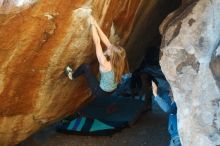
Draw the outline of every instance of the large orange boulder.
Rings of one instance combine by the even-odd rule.
[[[95,55],[95,51],[90,34],[89,26],[87,19],[91,14],[95,17],[102,28],[110,38],[112,42],[120,41],[127,49],[129,60],[133,69],[139,63],[145,51],[148,46],[153,44],[159,45],[155,38],[159,38],[158,27],[163,18],[176,6],[177,0],[172,0],[171,5],[165,1],[145,0],[52,0],[0,0],[0,145],[15,145],[35,132],[43,126],[63,117],[66,114],[73,112],[86,102],[91,93],[86,84],[84,78],[79,78],[73,81],[69,81],[65,76],[63,72],[64,67],[70,63],[76,68],[83,62],[92,63],[97,72],[97,61]]]
[[[94,1],[84,0],[58,0],[54,1],[48,0],[25,0],[21,3],[14,1],[4,1],[0,5],[0,91],[0,145],[13,145],[29,136],[43,125],[53,121],[66,114],[75,110],[88,99],[90,92],[87,87],[83,78],[80,78],[74,81],[69,81],[65,76],[63,72],[64,67],[69,63],[73,64],[74,68],[85,62],[91,63],[96,59],[94,50],[87,21],[88,16],[92,13],[108,35],[111,27],[113,32],[117,31],[117,35],[112,33],[112,40],[121,40],[126,39],[131,29],[135,14],[138,8],[140,1],[126,0],[121,1],[113,0]]]

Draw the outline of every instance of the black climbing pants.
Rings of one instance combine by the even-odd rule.
[[[107,92],[102,90],[99,85],[99,82],[96,77],[94,73],[93,73],[89,64],[83,64],[81,65],[77,68],[73,74],[73,78],[76,78],[81,75],[84,75],[87,81],[88,85],[92,92],[93,96],[98,97],[102,97],[109,96],[113,93],[111,92]]]

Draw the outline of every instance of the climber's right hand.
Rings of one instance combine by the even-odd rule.
[[[94,20],[93,16],[90,15],[88,19],[88,23],[91,25],[95,25],[95,18]]]

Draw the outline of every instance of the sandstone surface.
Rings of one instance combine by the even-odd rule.
[[[177,0],[171,0],[171,4],[160,0],[60,0],[0,0],[0,146],[13,145],[18,143],[26,138],[44,126],[61,118],[65,115],[75,111],[89,99],[91,93],[86,84],[84,78],[79,78],[74,81],[69,81],[65,76],[63,72],[64,67],[70,63],[76,68],[82,63],[86,62],[94,65],[94,71],[97,71],[97,60],[95,56],[95,52],[89,32],[89,26],[87,22],[88,16],[92,14],[97,20],[101,27],[110,38],[112,42],[120,42],[127,50],[130,63],[133,69],[144,56],[145,49],[150,45],[156,45],[160,41],[153,41],[161,36],[158,35],[158,27],[160,23],[169,12],[175,9]]]
[[[117,29],[118,37],[122,39],[126,39],[132,26],[135,15],[141,1],[123,0],[105,0],[101,1],[97,0],[58,0],[54,1],[48,0],[42,0],[34,1],[26,0],[31,5],[19,5],[19,7],[12,1],[6,1],[1,5],[0,26],[0,119],[0,145],[14,145],[27,137],[44,125],[62,117],[66,114],[74,111],[87,100],[90,95],[90,91],[87,87],[84,79],[80,78],[72,82],[67,79],[63,73],[64,67],[69,63],[73,64],[74,68],[85,62],[89,63],[96,62],[95,51],[92,42],[87,21],[88,16],[92,14],[108,35],[112,26],[112,30]],[[117,37],[113,34],[112,39]]]

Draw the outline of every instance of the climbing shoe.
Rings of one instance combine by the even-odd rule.
[[[71,67],[69,66],[71,65],[69,65],[65,67],[65,73],[67,77],[71,80],[73,80],[73,71]]]

